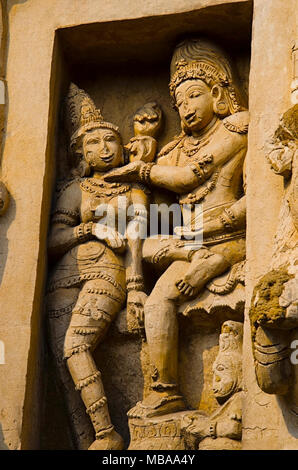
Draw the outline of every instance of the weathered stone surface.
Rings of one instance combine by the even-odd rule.
[[[290,228],[291,218],[289,210],[285,210],[285,198],[283,178],[273,173],[266,159],[268,153],[268,144],[277,133],[281,116],[291,107],[291,83],[294,74],[291,52],[293,42],[297,37],[297,20],[294,2],[283,3],[279,1],[255,1],[255,16],[252,49],[250,92],[251,130],[249,136],[247,164],[247,197],[248,201],[247,248],[248,260],[247,265],[246,288],[247,309],[251,308],[251,301],[253,297],[253,290],[258,283],[281,268],[284,263],[295,263],[295,257],[291,243],[294,233]],[[243,419],[243,447],[250,449],[266,449],[297,448],[297,434],[295,414],[291,412],[290,404],[293,399],[289,397],[277,399],[273,396],[265,395],[256,384],[255,369],[251,351],[251,332],[248,323],[245,329],[244,352],[244,364],[246,391]],[[270,330],[270,325],[263,316],[263,325],[272,339],[271,346],[280,350],[286,333]],[[268,376],[263,375],[263,386],[274,393],[272,384],[283,371],[284,377],[291,362],[287,359],[286,367],[276,375],[277,369],[271,376],[267,367]],[[296,378],[291,385],[292,395],[297,395]],[[264,25],[265,17],[270,24],[270,32]],[[267,316],[275,315],[268,305]],[[282,379],[280,385],[285,392],[285,383]],[[264,354],[264,343],[259,353]],[[292,340],[288,334],[287,344]],[[280,57],[285,57],[281,66]],[[296,335],[295,328],[290,335]],[[261,343],[267,334],[263,338],[259,335]],[[276,37],[281,38],[276,44]],[[271,197],[264,197],[267,193]],[[268,88],[270,82],[270,93]]]
[[[297,240],[297,154],[295,139],[284,136],[283,119],[297,107],[297,18],[295,0],[189,0],[155,1],[113,0],[109,2],[61,0],[11,0],[1,2],[0,55],[0,134],[4,130],[1,155],[0,188],[0,340],[4,343],[5,363],[0,356],[0,449],[77,448],[98,448],[163,449],[297,449],[298,381],[297,365],[291,363],[291,344],[297,340],[296,254]],[[64,242],[55,227],[69,226],[73,213],[60,212],[58,221],[49,217],[57,202],[53,189],[75,169],[82,180],[77,186],[85,202],[90,199],[94,172],[86,176],[87,144],[82,166],[69,154],[69,136],[61,113],[71,81],[88,94],[116,134],[128,150],[126,157],[134,165],[121,185],[132,185],[135,178],[150,189],[154,202],[172,203],[176,191],[181,203],[198,203],[202,188],[209,188],[202,198],[211,206],[225,202],[228,193],[233,206],[223,213],[216,211],[205,224],[206,245],[197,256],[183,257],[180,244],[146,240],[137,257],[144,257],[143,271],[132,271],[122,285],[130,300],[114,311],[109,301],[103,302],[108,314],[114,313],[110,329],[103,339],[103,322],[99,327],[99,298],[113,294],[103,279],[70,279],[75,285],[53,287],[46,305],[45,294],[52,282],[48,274],[62,264],[55,258]],[[217,401],[212,390],[214,368],[220,361],[220,331],[225,321],[244,322],[243,368],[245,385],[223,404]],[[223,76],[214,84],[214,69],[182,63],[183,53],[177,53],[170,69],[171,54],[179,41],[190,37],[208,37],[229,53],[232,73],[228,89]],[[83,261],[81,248],[97,240],[90,224],[99,221],[81,214],[71,227],[66,243],[79,242],[76,253],[80,276],[92,257],[91,248]],[[212,136],[214,122],[207,117],[200,130],[190,124],[191,105],[188,75],[201,82],[200,96],[221,127]],[[197,191],[188,187],[187,166],[206,136],[206,153],[190,170],[199,181]],[[98,114],[77,125],[82,137],[91,122],[98,146],[104,139]],[[93,312],[85,323],[74,324],[73,304],[79,299]],[[224,153],[230,159],[233,184],[229,186],[219,160]],[[174,292],[182,296],[169,314],[162,317],[164,302]],[[67,201],[67,210],[74,212],[75,189]],[[247,146],[248,107],[250,111],[248,149],[244,169],[242,165]],[[237,233],[237,240],[221,242],[220,237]],[[173,109],[168,88],[168,80],[179,113]],[[100,345],[89,353],[86,338]],[[278,288],[275,273],[287,272]],[[111,183],[102,183],[97,193],[109,191]],[[246,206],[247,210],[246,265],[244,237]],[[148,416],[137,417],[140,402]],[[161,399],[158,403],[152,399],[152,388]],[[179,236],[186,236],[185,227],[176,229]],[[170,147],[179,143],[180,157]],[[91,167],[102,151],[94,152]],[[174,327],[166,322],[176,314]],[[110,247],[117,263],[121,256]],[[240,101],[231,86],[242,92]],[[176,407],[168,407],[170,394]],[[173,253],[170,268],[166,254]],[[65,344],[67,364],[62,362]],[[177,165],[182,152],[185,163]],[[180,174],[171,173],[178,165]],[[47,324],[46,309],[52,320]],[[188,190],[176,190],[180,184]],[[48,243],[53,254],[47,255]],[[195,428],[188,429],[191,419]],[[71,354],[77,346],[80,353]],[[87,406],[91,421],[84,411]],[[55,358],[49,357],[51,347]]]

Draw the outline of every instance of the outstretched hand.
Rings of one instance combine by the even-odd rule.
[[[104,176],[104,180],[110,182],[136,182],[140,181],[140,172],[141,168],[146,164],[141,161],[134,161],[124,166],[110,171]]]

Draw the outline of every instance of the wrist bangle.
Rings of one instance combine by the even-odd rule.
[[[75,236],[80,242],[84,242],[89,240],[92,236],[92,230],[93,222],[89,222],[87,223],[82,223],[78,226],[75,229]]]
[[[209,428],[209,432],[210,436],[212,439],[216,439],[217,436],[216,431],[216,422],[212,423],[211,423]]]
[[[126,285],[127,284],[134,282],[143,282],[143,276],[139,275],[135,275],[137,276],[131,276],[127,277],[126,281]]]
[[[156,165],[156,163],[152,162],[154,163],[148,163],[142,166],[140,170],[140,176],[141,182],[143,182],[145,184],[150,184],[150,176],[151,170],[154,165]]]
[[[129,292],[133,290],[138,291],[142,291],[144,290],[144,286],[143,277],[140,275],[136,275],[138,276],[131,276],[126,279],[126,282],[127,292]]]
[[[136,283],[132,284],[132,283],[127,285],[127,292],[134,291],[144,291],[144,284],[140,283]]]
[[[232,229],[233,229],[236,223],[236,218],[231,210],[227,209],[225,209],[221,215],[219,217],[220,221],[221,221],[225,228]]]

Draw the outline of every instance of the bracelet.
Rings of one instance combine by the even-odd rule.
[[[233,229],[237,221],[236,217],[235,216],[231,210],[227,209],[226,208],[223,212],[219,217],[220,220],[224,226],[225,227],[229,229]]]
[[[204,183],[206,179],[204,171],[200,166],[195,164],[191,164],[190,167],[193,172],[197,178],[200,184]]]
[[[131,284],[127,285],[127,292],[136,291],[138,291],[143,292],[144,290],[144,284],[142,283],[133,283],[135,284]]]
[[[137,276],[133,276],[127,277],[126,282],[126,284],[137,282],[143,282],[143,276],[141,275],[135,275]]]
[[[92,236],[92,230],[93,222],[89,222],[87,223],[82,223],[78,226],[75,229],[75,236],[80,242],[84,242],[89,240]]]
[[[216,439],[217,435],[216,432],[216,422],[212,423],[211,423],[209,427],[209,433],[212,439]]]
[[[154,165],[156,165],[156,163],[152,162],[154,163],[148,163],[143,165],[140,170],[140,178],[142,182],[148,185],[149,183],[150,185],[150,176],[151,170]]]
[[[137,276],[133,276],[127,277],[126,282],[127,292],[133,291],[143,291],[144,289],[144,287],[143,276],[139,275],[135,275]]]

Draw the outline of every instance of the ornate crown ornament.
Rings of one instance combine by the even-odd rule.
[[[243,324],[239,322],[228,320],[222,326],[221,332],[219,340],[219,351],[222,353],[231,353],[233,352],[241,354],[242,350],[243,334]]]
[[[196,38],[184,41],[178,45],[174,52],[171,65],[171,79],[169,85],[170,93],[175,103],[175,92],[177,87],[186,80],[199,79],[203,81],[211,88],[216,84],[224,88],[227,102],[231,113],[239,112],[242,109],[238,101],[238,97],[233,82],[231,66],[223,51],[215,45],[207,41]]]
[[[73,83],[71,82],[66,102],[67,108],[67,113],[69,121],[70,141],[71,150],[77,147],[81,137],[87,132],[94,129],[103,128],[110,129],[117,133],[121,138],[120,132],[118,127],[111,123],[105,122],[99,109],[97,109],[93,101],[85,91],[79,88]]]
[[[176,63],[176,71],[172,77],[169,86],[171,95],[174,97],[175,91],[178,86],[183,82],[189,79],[202,79],[205,83],[211,87],[217,84],[221,85],[223,87],[227,87],[231,84],[229,79],[226,74],[222,73],[213,66],[205,62],[199,61],[193,61],[188,63],[187,61],[182,59]]]

